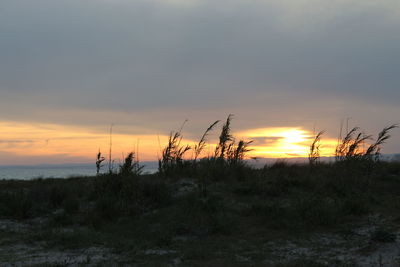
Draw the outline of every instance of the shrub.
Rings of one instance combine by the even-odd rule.
[[[371,241],[378,242],[383,242],[388,243],[397,241],[396,240],[396,234],[386,229],[382,228],[379,228],[377,229],[371,233],[370,237]]]
[[[294,221],[298,220],[297,221],[305,225],[316,226],[328,226],[337,223],[338,219],[341,218],[339,208],[333,199],[325,197],[319,196],[313,196],[309,197],[304,197],[298,200],[291,208],[292,210],[289,212],[295,216]]]
[[[118,206],[118,199],[114,198],[110,196],[106,196],[99,198],[96,202],[95,208],[95,212],[103,219],[110,220],[115,218],[121,215],[120,210],[121,210]]]
[[[135,216],[168,204],[171,198],[170,190],[164,181],[158,177],[150,176],[137,177],[133,179],[129,176],[124,176],[113,174],[101,175],[96,177],[94,199],[96,203],[96,207],[95,211],[102,217],[106,219],[111,219],[114,217],[125,215]]]
[[[62,206],[65,211],[67,214],[71,214],[75,213],[79,211],[79,199],[72,197],[68,197],[63,201]]]
[[[67,195],[66,189],[64,187],[57,185],[55,185],[51,187],[50,192],[49,201],[51,205],[53,208],[57,208],[60,207],[64,200],[66,199]]]
[[[233,224],[222,199],[216,196],[209,196],[205,198],[199,198],[197,194],[193,193],[181,198],[180,212],[181,220],[180,218],[181,225],[179,225],[179,229],[184,229],[190,234],[202,236],[206,236],[212,234],[228,234],[232,228]]]
[[[18,190],[11,192],[1,192],[0,197],[0,216],[8,217],[12,217],[22,219],[30,218],[32,215],[33,202],[27,197],[27,193],[23,190]]]

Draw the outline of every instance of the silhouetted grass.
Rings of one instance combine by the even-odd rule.
[[[316,134],[312,143],[310,146],[309,161],[310,165],[314,165],[318,163],[319,163],[320,155],[320,148],[321,144],[320,144],[322,136],[325,132],[326,131],[321,131]]]
[[[395,124],[393,124],[384,128],[378,135],[378,137],[376,141],[369,145],[367,149],[363,149],[362,144],[363,146],[367,140],[372,140],[372,135],[367,135],[360,131],[359,127],[355,127],[350,130],[342,139],[339,138],[335,153],[336,160],[340,161],[371,160],[378,161],[379,159],[381,147],[385,142],[386,140],[390,138],[389,131],[393,129],[399,127]]]
[[[162,150],[162,156],[159,160],[159,174],[163,176],[170,177],[175,174],[178,175],[184,168],[184,162],[183,155],[192,148],[188,145],[183,145],[181,144],[183,137],[181,132],[186,122],[186,120],[181,127],[179,131],[171,132],[169,137],[167,146]]]
[[[233,114],[229,114],[224,125],[223,126],[219,137],[219,141],[218,145],[217,145],[214,153],[214,157],[220,160],[224,160],[227,156],[228,148],[230,145],[230,141],[231,143],[234,139],[231,133],[231,126],[230,128],[231,121],[233,117]]]
[[[119,174],[123,176],[138,176],[142,173],[144,166],[141,166],[139,162],[135,156],[135,154],[134,152],[130,152],[125,158],[123,164],[122,163],[119,167]]]
[[[105,165],[101,164],[107,159],[101,154],[100,149],[97,155],[95,165],[96,163],[96,174],[99,175],[101,168]]]
[[[297,233],[311,233],[317,231],[336,231],[344,225],[357,223],[370,214],[378,213],[393,216],[400,206],[396,201],[400,187],[400,163],[377,162],[367,178],[362,167],[356,164],[349,168],[344,168],[340,162],[329,164],[321,163],[315,166],[294,164],[276,164],[260,169],[242,166],[241,178],[236,174],[213,180],[208,186],[207,195],[198,194],[197,175],[208,172],[214,166],[215,160],[201,159],[193,176],[177,179],[167,179],[157,174],[136,176],[117,174],[101,174],[97,176],[66,179],[43,179],[28,181],[0,181],[0,219],[14,219],[22,222],[40,218],[43,222],[41,227],[27,234],[26,239],[47,244],[52,247],[69,248],[96,246],[100,244],[111,246],[122,253],[151,249],[180,250],[189,265],[223,257],[224,261],[231,259],[230,253],[238,253],[236,247],[249,245],[249,250],[258,245],[259,237],[272,238],[276,235],[287,237]],[[388,242],[394,239],[389,228],[381,228],[386,230],[372,232],[369,238],[375,242]],[[292,262],[293,266],[305,262]],[[223,249],[218,252],[213,252],[218,247]],[[215,174],[218,170],[211,170],[211,174]]]
[[[400,207],[398,196],[400,189],[400,163],[372,160],[368,157],[379,155],[380,146],[389,138],[388,132],[396,126],[392,125],[383,129],[375,142],[364,151],[360,145],[370,137],[358,132],[357,128],[350,131],[337,146],[337,162],[315,164],[319,157],[319,143],[322,132],[316,135],[310,149],[310,164],[289,164],[283,160],[259,169],[247,165],[244,159],[251,148],[251,141],[240,140],[237,144],[231,132],[231,114],[223,126],[214,156],[203,158],[199,156],[206,145],[206,135],[216,126],[217,120],[207,129],[194,149],[194,158],[185,160],[184,155],[191,147],[182,143],[182,129],[171,134],[160,161],[159,173],[148,175],[142,174],[140,165],[133,152],[127,155],[117,172],[99,173],[95,176],[64,179],[37,179],[28,181],[6,180],[0,181],[0,219],[10,219],[22,222],[41,222],[23,237],[30,242],[41,242],[51,247],[71,248],[97,246],[111,247],[119,253],[133,255],[132,261],[142,260],[146,264],[156,257],[143,255],[143,251],[160,249],[178,251],[187,266],[204,266],[213,261],[218,266],[225,264],[231,267],[232,255],[237,255],[245,248],[250,251],[265,246],[265,240],[287,238],[297,234],[313,233],[317,231],[339,231],[344,225],[360,223],[372,214],[380,214],[392,219]],[[378,228],[368,236],[371,242],[393,242],[396,238],[392,231],[396,226]],[[313,259],[288,260],[279,266],[326,266]],[[258,255],[253,255],[252,261],[261,266],[265,263],[265,251],[261,250]],[[99,152],[95,166],[100,166],[102,157]]]
[[[194,147],[194,161],[196,161],[206,146],[206,138],[207,136],[219,122],[219,120],[217,120],[208,127],[202,136],[199,142]]]

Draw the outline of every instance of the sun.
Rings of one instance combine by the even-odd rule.
[[[268,128],[260,128],[247,130],[239,133],[244,139],[254,140],[252,147],[252,150],[249,154],[250,157],[283,158],[304,157],[308,157],[310,150],[310,146],[315,135],[313,132],[299,127],[272,127]],[[332,156],[332,150],[333,152],[338,141],[327,136],[323,138],[320,152],[322,156]]]
[[[250,139],[255,139],[254,145],[252,148],[251,156],[262,157],[272,157],[276,158],[283,157],[308,157],[310,139],[312,135],[307,131],[300,128],[280,127],[274,127],[272,128],[266,128],[254,129],[240,133]]]
[[[302,130],[294,129],[290,129],[292,130],[283,131],[281,134],[282,137],[284,137],[284,142],[288,144],[293,144],[300,143],[306,141],[308,141],[310,137],[307,133],[306,131]]]

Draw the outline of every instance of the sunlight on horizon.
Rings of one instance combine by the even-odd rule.
[[[4,155],[10,155],[10,158],[21,158],[24,160],[23,164],[28,164],[37,163],[34,157],[38,156],[43,157],[42,161],[47,159],[52,162],[58,157],[61,159],[56,163],[63,163],[62,159],[67,160],[74,163],[82,159],[90,162],[94,161],[96,155],[100,149],[103,155],[108,157],[110,140],[109,129],[105,129],[104,133],[91,131],[82,127],[76,127],[51,124],[17,123],[9,122],[0,122],[0,127],[2,131],[0,134],[0,150],[2,161],[8,161]],[[139,145],[139,156],[141,160],[147,160],[155,157],[159,148],[157,135],[133,135],[114,133],[112,135],[112,154],[117,163],[125,155],[132,151],[135,151]],[[167,139],[167,136],[160,136],[161,140]],[[6,162],[6,164],[13,164],[12,162]],[[0,164],[5,164],[1,161]]]
[[[63,163],[78,162],[82,160],[89,162],[94,161],[95,155],[100,149],[103,155],[108,157],[109,151],[109,130],[105,127],[103,132],[92,131],[86,128],[51,124],[17,123],[10,122],[0,122],[1,131],[0,136],[0,164],[11,164],[21,158],[22,164],[31,164],[52,162]],[[313,133],[299,127],[271,127],[245,130],[235,134],[237,141],[240,136],[246,141],[255,141],[248,147],[252,150],[248,153],[248,157],[284,158],[295,157],[308,157],[309,147],[313,139]],[[154,161],[158,159],[161,153],[161,149],[166,145],[169,135],[146,134],[118,134],[118,127],[114,127],[114,132],[112,136],[112,155],[117,164],[128,152],[139,150],[139,161]],[[324,136],[321,143],[321,156],[331,156],[337,141]],[[219,131],[215,130],[201,156],[212,156],[215,148]],[[198,140],[183,139],[182,144],[194,145]],[[189,151],[184,158],[190,159],[193,151]]]
[[[311,132],[297,127],[273,127],[269,128],[261,128],[248,130],[240,133],[239,134],[250,140],[254,140],[254,145],[250,148],[254,149],[249,154],[253,157],[271,157],[275,158],[296,157],[307,157],[310,149],[310,145],[313,141],[315,135]],[[337,140],[322,137],[320,156],[332,156],[334,148],[337,142]]]

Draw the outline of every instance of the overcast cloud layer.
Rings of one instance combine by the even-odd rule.
[[[112,122],[143,133],[167,132],[177,127],[186,117],[190,119],[189,135],[193,135],[213,120],[223,118],[230,113],[236,114],[235,126],[240,129],[273,126],[302,126],[310,129],[315,125],[335,137],[341,118],[352,117],[351,121],[374,134],[385,125],[400,121],[400,2],[396,0],[331,1],[321,0],[265,1],[239,0],[63,0],[1,0],[0,5],[0,120],[47,122],[105,129]],[[400,152],[400,134],[396,131],[387,152]]]

